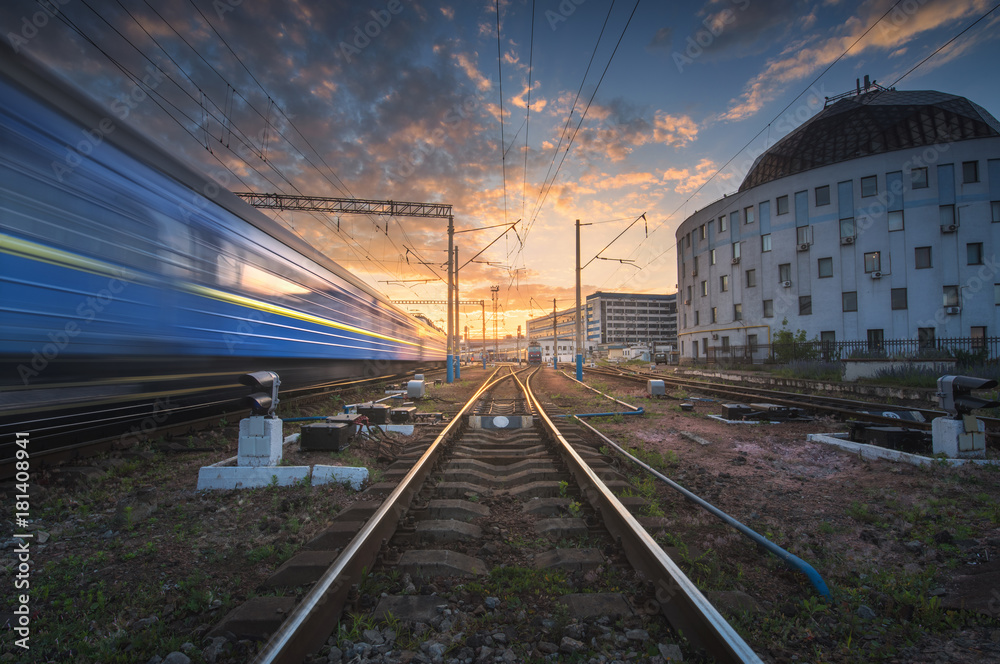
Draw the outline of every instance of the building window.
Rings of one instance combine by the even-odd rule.
[[[891,310],[903,310],[907,309],[907,288],[893,288],[891,291]]]
[[[956,285],[943,286],[943,306],[948,307],[960,306],[959,293],[959,287]]]
[[[867,329],[868,347],[868,351],[876,351],[884,349],[884,330],[880,329]]]
[[[738,303],[734,305],[734,321],[742,321],[742,304]]]
[[[707,236],[707,231],[706,226],[707,225],[703,224],[700,227],[699,232],[699,236],[701,240],[705,240]]]
[[[692,286],[688,284],[687,289],[687,296],[686,298],[687,302],[685,303],[689,303],[692,298]]]
[[[750,269],[746,271],[746,284],[747,288],[756,286],[756,274],[755,269]]]
[[[803,296],[799,296],[799,315],[811,315],[812,312],[811,297],[812,296],[807,295]]]
[[[898,210],[896,211],[890,211],[887,213],[888,231],[898,231],[904,229],[904,214],[902,210]]]
[[[915,247],[915,269],[927,269],[932,267],[932,247],[928,246],[924,247]]]
[[[830,189],[829,184],[815,188],[815,205],[818,206],[830,205]]]
[[[979,182],[978,161],[970,161],[966,162],[963,162],[963,183],[966,184]]]
[[[861,196],[866,197],[877,196],[877,176],[872,175],[872,176],[861,177]]]
[[[741,248],[739,242],[734,242],[732,245],[732,258],[738,260],[741,256]]]
[[[967,263],[970,265],[979,265],[983,264],[983,243],[967,243]]]
[[[918,350],[928,350],[936,348],[936,337],[935,328],[931,327],[927,328],[918,328]]]
[[[758,342],[758,334],[748,334],[747,341],[751,351],[752,352],[757,350]]]
[[[828,278],[833,276],[833,264],[832,257],[819,258],[817,262],[818,268],[818,278]]]
[[[776,202],[776,211],[777,215],[781,215],[789,213],[789,203],[787,194],[782,196],[777,197]]]
[[[858,310],[857,301],[857,291],[851,292],[842,292],[842,310],[845,312],[855,312]]]
[[[991,219],[993,223],[1000,223],[1000,201],[991,201]]]
[[[729,349],[730,344],[730,340],[728,336],[722,336],[720,340],[721,340],[722,350],[724,351],[728,351]]]
[[[835,331],[820,331],[820,339],[821,343],[825,346],[832,346],[836,341],[836,335]]]
[[[870,273],[881,270],[880,252],[866,252],[864,255],[864,259],[865,273]]]
[[[744,208],[744,224],[751,224],[755,222],[755,212],[754,207],[751,206]]]
[[[763,300],[763,318],[773,318],[773,300]]]
[[[700,282],[701,288],[701,295],[706,297],[708,293],[707,280],[703,280]]]
[[[855,236],[855,232],[854,217],[844,218],[840,220],[840,237],[842,238]]]
[[[727,231],[728,227],[727,223],[727,219],[725,215],[721,215],[718,220],[718,229],[720,234]]]
[[[766,234],[761,236],[761,252],[767,252],[771,251],[771,234]]]
[[[791,281],[790,264],[779,264],[779,282]]]
[[[796,228],[797,236],[796,240],[799,245],[806,244],[811,244],[811,226],[802,226]]]
[[[971,346],[972,349],[981,349],[985,348],[986,332],[986,326],[973,326],[970,328]]]
[[[711,323],[716,323],[717,321],[717,307],[712,307],[710,311],[711,315]]]
[[[709,264],[711,265],[715,265],[716,263],[716,251],[717,250],[713,249],[709,251]]]
[[[911,169],[911,185],[912,189],[926,188],[929,186],[928,181],[928,169],[925,167]]]
[[[700,312],[695,310],[694,315],[694,325],[697,326],[700,324]]]
[[[952,203],[948,205],[942,205],[939,207],[940,223],[942,227],[953,226],[956,224],[955,218],[955,207]]]
[[[729,289],[729,275],[720,275],[720,292],[727,292]]]
[[[730,213],[729,217],[730,225],[734,227],[738,227],[739,221],[739,211],[737,210]]]

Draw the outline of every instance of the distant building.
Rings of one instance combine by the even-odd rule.
[[[884,339],[911,339],[928,350],[944,337],[984,341],[1000,325],[1000,279],[996,259],[1000,250],[1000,124],[989,112],[965,98],[935,91],[899,91],[869,86],[828,101],[826,108],[759,156],[738,191],[692,214],[677,229],[681,360],[698,361],[739,346],[752,353],[788,321],[788,328],[832,344],[842,341],[865,342],[870,350],[881,350]]]
[[[669,346],[676,349],[677,341],[677,315],[676,294],[656,294],[612,293],[600,291],[587,296],[584,307],[584,354],[612,345],[622,346],[639,345],[655,347]],[[556,326],[553,332],[553,313],[527,321],[527,339],[540,341],[544,359],[550,360],[554,349],[561,361],[574,361],[576,353],[576,307],[572,307],[555,312]]]

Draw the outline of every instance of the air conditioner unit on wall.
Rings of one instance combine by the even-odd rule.
[[[945,308],[945,313],[949,315],[956,315],[961,313],[961,307],[957,306],[949,306]]]
[[[690,305],[691,301],[690,299],[685,299],[684,302],[685,305]]]
[[[948,225],[941,225],[941,233],[949,233],[957,231],[958,225],[956,224],[952,224]]]
[[[792,282],[787,280],[785,281],[780,282],[780,286],[784,288],[788,288],[792,286]]]
[[[811,244],[807,243],[802,243],[798,245],[798,251],[802,252],[804,251],[808,251]]]
[[[736,257],[732,259],[731,263],[734,265],[735,265],[739,264],[741,259],[738,257]]]
[[[874,279],[878,279],[882,277],[883,273],[880,271],[875,271],[871,272],[871,278]]]
[[[717,334],[712,334],[712,338],[713,340],[717,340],[719,339],[719,335]]]
[[[847,237],[842,237],[841,240],[841,244],[844,245],[849,245],[854,243],[855,239],[852,235]]]

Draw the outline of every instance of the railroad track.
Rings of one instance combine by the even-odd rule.
[[[18,429],[29,432],[32,442],[32,466],[35,471],[82,460],[115,449],[124,449],[153,435],[160,437],[185,436],[192,432],[215,426],[221,421],[245,415],[249,410],[237,405],[239,400],[230,400],[231,407],[209,415],[189,419],[184,416],[184,407],[171,407],[169,398],[158,397],[141,406],[126,408],[103,406],[105,422],[135,423],[129,431],[110,436],[91,433],[104,425],[80,425],[74,422],[74,416],[61,414],[53,417],[42,417],[19,425]],[[394,374],[368,378],[339,380],[281,392],[281,401],[285,407],[300,402],[402,380],[413,374]],[[10,442],[0,446],[0,481],[14,476],[16,444]],[[71,432],[74,442],[47,445],[47,437],[53,431],[60,441],[66,439],[66,432]],[[428,377],[445,371],[433,368],[424,372]]]
[[[660,373],[599,368],[584,368],[585,373],[627,380],[644,384],[651,379],[663,380],[665,384],[708,394],[720,395],[738,401],[754,400],[812,411],[910,429],[930,431],[933,418],[948,416],[943,411],[905,406],[896,406],[818,395],[805,395],[791,392],[710,382],[672,376]],[[1000,418],[978,417],[986,423],[988,439],[1000,440]],[[878,415],[877,411],[907,411],[921,414],[925,421],[904,420],[890,415]]]
[[[355,628],[368,642],[335,641],[351,650],[343,655],[387,656],[405,636],[378,626],[403,626],[431,657],[449,650],[461,659],[491,662],[493,653],[513,662],[560,652],[568,655],[596,648],[666,654],[682,643],[687,661],[706,655],[719,662],[761,662],[758,657],[671,560],[640,522],[655,530],[664,520],[639,517],[646,501],[628,495],[627,484],[583,432],[564,422],[553,425],[554,407],[542,404],[532,391],[530,375],[523,383],[512,368],[498,368],[446,426],[425,431],[388,470],[384,482],[373,486],[267,581],[280,594],[256,598],[235,609],[209,634],[253,638],[270,637],[255,662],[300,662],[323,647],[339,624],[369,626],[367,631]]]

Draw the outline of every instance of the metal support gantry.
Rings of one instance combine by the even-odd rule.
[[[448,218],[453,215],[453,206],[449,204],[360,199],[355,198],[325,197],[268,193],[233,192],[255,208],[315,212],[326,212],[342,214],[363,214],[419,217]]]

